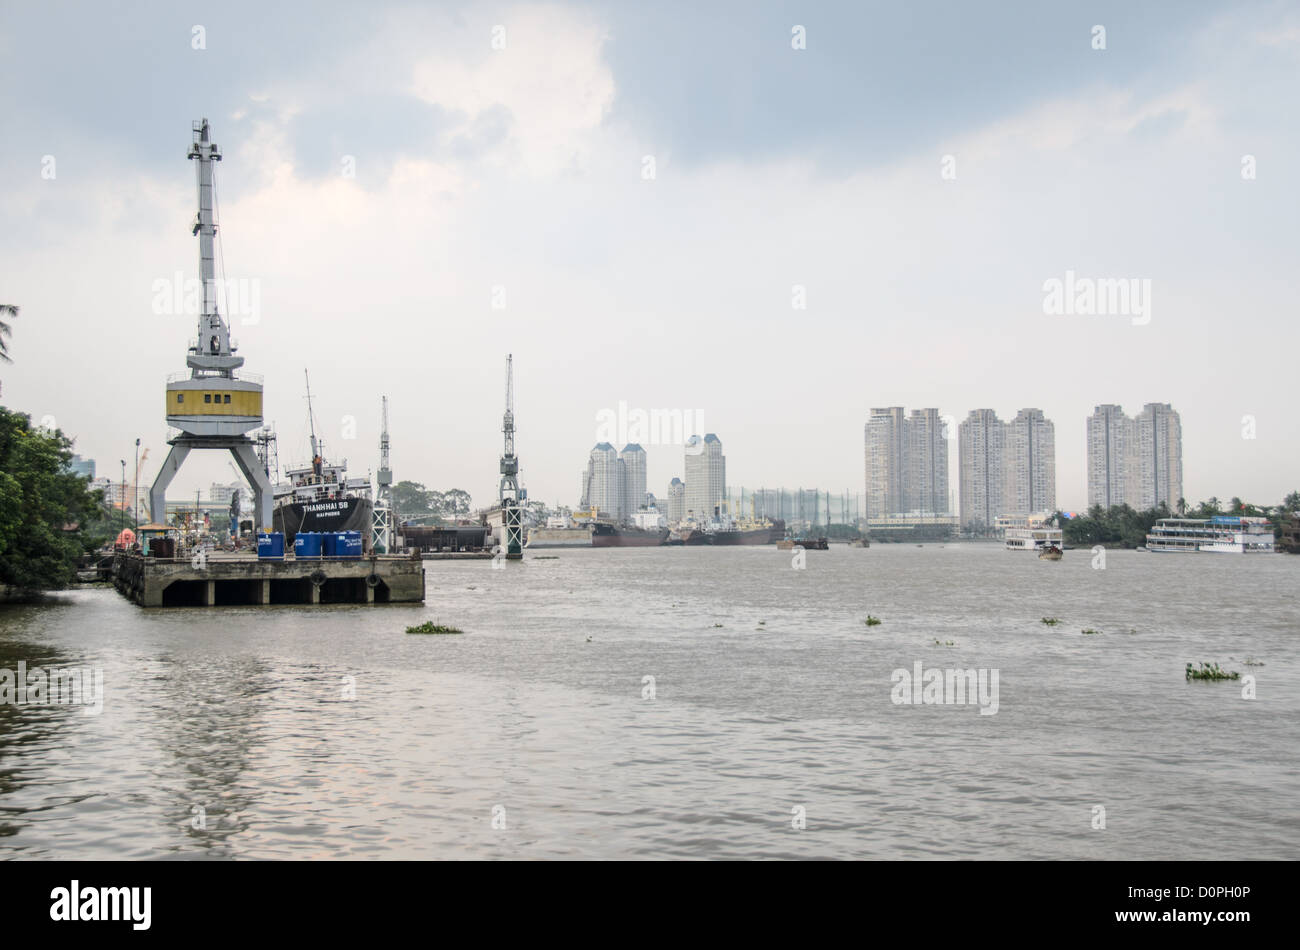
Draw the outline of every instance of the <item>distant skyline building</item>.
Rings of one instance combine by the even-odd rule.
[[[599,512],[613,518],[619,518],[623,507],[624,473],[623,463],[614,447],[609,442],[602,442],[595,445],[591,451],[584,481],[581,507],[585,509],[595,506]]]
[[[993,528],[1000,516],[1025,515],[1056,510],[1056,474],[1054,424],[1037,408],[1027,408],[1019,411],[1015,419],[1003,423],[992,409],[973,410],[959,428],[959,472],[960,520],[963,527]]]
[[[708,521],[713,515],[715,509],[720,507],[726,492],[725,461],[721,443],[716,434],[707,433],[701,442],[699,435],[694,435],[687,441],[685,456],[685,495],[686,517],[702,522]]]
[[[621,520],[632,517],[638,509],[645,504],[647,483],[647,454],[641,445],[636,443],[628,443],[619,455],[623,468],[622,507],[617,517]]]
[[[903,407],[871,408],[864,430],[866,517],[877,518],[909,512],[947,513],[950,508],[948,486],[948,448],[939,411],[935,408],[915,410],[905,416]]]
[[[960,522],[963,527],[992,527],[997,517],[1003,513],[1005,466],[1004,444],[1005,428],[993,409],[973,409],[959,427],[959,466]]]
[[[1103,404],[1095,407],[1094,412],[1086,421],[1087,451],[1087,503],[1089,508],[1098,505],[1104,508],[1131,502],[1133,495],[1127,479],[1136,459],[1136,424],[1124,414],[1121,406],[1114,404]]]
[[[1133,506],[1141,511],[1164,503],[1173,510],[1183,495],[1181,418],[1170,404],[1147,403],[1137,421],[1138,485],[1137,504]]]
[[[1054,426],[1037,407],[1020,410],[1014,420],[1007,423],[1004,447],[1007,469],[1004,481],[1003,511],[997,514],[1028,514],[1054,511],[1056,507],[1056,476]]]
[[[1087,421],[1087,476],[1088,504],[1107,507],[1126,503],[1137,510],[1146,510],[1163,503],[1173,511],[1183,496],[1181,418],[1169,403],[1147,403],[1135,417],[1126,417],[1120,406],[1112,404],[1098,405]]]
[[[685,518],[685,485],[680,478],[674,477],[669,485],[667,497],[667,518],[670,524],[677,524]]]

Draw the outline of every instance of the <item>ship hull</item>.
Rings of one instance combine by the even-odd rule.
[[[591,534],[591,546],[596,548],[613,547],[639,547],[660,546],[668,540],[669,532],[668,528],[658,529],[616,528],[612,526],[598,525]]]
[[[364,539],[368,539],[371,527],[372,505],[369,499],[354,497],[307,503],[295,502],[280,505],[273,510],[273,529],[284,533],[287,545],[292,544],[293,539],[299,532],[322,532],[361,531]]]
[[[538,528],[531,531],[525,544],[526,549],[566,548],[581,547],[592,547],[591,530],[586,528],[571,529],[567,528]]]

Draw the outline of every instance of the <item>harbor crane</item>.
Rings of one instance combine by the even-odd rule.
[[[396,519],[391,488],[393,479],[390,461],[390,441],[388,423],[388,396],[382,396],[382,423],[379,443],[380,459],[376,480],[377,488],[376,499],[372,514],[372,533],[371,546],[372,550],[393,553],[396,539],[395,534]]]
[[[502,542],[507,560],[522,560],[523,535],[521,502],[525,499],[525,492],[519,488],[517,476],[519,471],[518,459],[515,453],[515,434],[513,404],[513,376],[512,353],[507,356],[506,399],[503,421],[504,447],[500,462],[500,506],[502,514],[503,534]]]

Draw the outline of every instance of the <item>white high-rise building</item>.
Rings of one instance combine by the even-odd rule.
[[[1182,445],[1180,416],[1169,404],[1147,403],[1136,419],[1136,495],[1132,507],[1142,511],[1163,503],[1173,510],[1183,496]]]
[[[1056,511],[1056,483],[1054,426],[1039,409],[1029,408],[1020,410],[1015,419],[1007,423],[1004,447],[1007,470],[1004,482],[1003,515],[1023,515]]]
[[[867,516],[876,518],[909,512],[944,513],[948,511],[948,445],[943,433],[943,423],[937,409],[914,410],[905,417],[903,407],[872,408],[864,432]]]
[[[591,450],[584,485],[581,507],[585,509],[595,506],[600,514],[619,520],[623,509],[624,467],[614,447],[609,442],[600,442]]]
[[[1182,496],[1182,453],[1180,416],[1169,404],[1149,403],[1133,418],[1125,416],[1120,406],[1111,404],[1097,406],[1087,422],[1088,452],[1088,504],[1105,507],[1127,504],[1137,510],[1146,510],[1163,503],[1173,510]]]
[[[670,524],[675,525],[681,522],[685,516],[685,485],[679,477],[674,477],[669,485],[667,499],[667,517]]]
[[[628,443],[619,455],[623,468],[624,481],[623,490],[623,510],[619,513],[620,520],[631,518],[645,502],[647,473],[647,454],[640,444]]]
[[[699,435],[693,435],[686,445],[685,460],[685,495],[686,517],[702,523],[708,521],[720,507],[725,496],[725,461],[720,440],[714,433],[708,433],[701,442]]]
[[[1087,498],[1089,507],[1099,505],[1104,508],[1130,502],[1132,487],[1127,483],[1135,461],[1136,441],[1135,421],[1125,416],[1121,406],[1114,404],[1104,404],[1095,407],[1094,412],[1087,420]]]
[[[902,407],[871,408],[864,432],[866,503],[868,517],[878,517],[904,511],[905,507],[903,483],[906,469],[904,459],[906,441],[904,430],[904,411]]]
[[[959,427],[959,472],[960,520],[963,527],[993,528],[998,516],[1004,513],[1005,446],[1005,427],[992,409],[972,410]]]

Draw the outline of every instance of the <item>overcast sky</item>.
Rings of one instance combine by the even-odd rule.
[[[0,21],[0,301],[22,306],[1,374],[4,404],[54,421],[113,478],[138,437],[152,450],[140,481],[151,481],[165,452],[164,377],[182,369],[193,317],[156,312],[155,282],[198,272],[190,121],[207,116],[226,158],[217,168],[225,274],[257,283],[260,312],[231,320],[247,369],[266,376],[266,418],[277,426],[282,464],[307,460],[303,368],[308,368],[328,454],[347,457],[354,475],[376,467],[381,394],[390,396],[394,475],[490,500],[496,490],[506,353],[514,352],[522,480],[533,498],[574,504],[603,409],[681,409],[722,439],[731,485],[863,490],[863,426],[870,406],[935,407],[960,419],[972,408],[1041,408],[1056,425],[1059,504],[1085,504],[1085,419],[1097,403],[1170,402],[1182,414],[1186,497],[1239,496],[1271,504],[1300,485],[1300,427],[1295,408],[1300,192],[1300,9],[1289,3],[952,3],[617,3],[342,5],[2,3]],[[1044,313],[1044,283],[1070,271],[1083,278],[1150,281],[1149,316]],[[645,439],[652,492],[683,472],[681,447]],[[232,477],[226,458],[190,458],[173,492]]]

